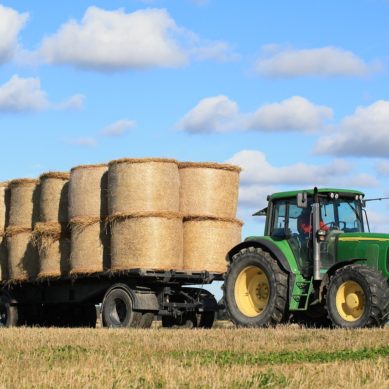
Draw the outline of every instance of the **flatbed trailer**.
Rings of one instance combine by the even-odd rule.
[[[149,328],[156,316],[161,317],[163,327],[183,326],[211,328],[216,314],[219,308],[215,297],[201,286],[223,280],[223,274],[208,272],[193,272],[169,270],[165,271],[140,269],[134,269],[119,272],[111,271],[58,278],[19,282],[3,281],[0,285],[0,326],[34,325],[39,326],[64,326],[71,327],[82,326],[95,327],[97,316],[101,313],[102,325],[108,327],[126,327]]]

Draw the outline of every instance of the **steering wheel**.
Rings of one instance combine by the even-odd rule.
[[[340,228],[335,222],[331,221],[332,222],[329,222],[325,224],[321,225],[321,229],[323,229],[323,227],[328,227],[330,231],[331,230],[340,230]],[[340,221],[339,223],[341,223]]]

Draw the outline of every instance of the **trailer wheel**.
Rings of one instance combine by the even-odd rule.
[[[198,327],[201,328],[212,328],[215,318],[215,312],[213,311],[204,311],[198,315]]]
[[[149,328],[151,327],[154,320],[154,313],[143,313],[142,316],[140,326],[142,328]]]
[[[102,313],[103,325],[104,327],[117,328],[134,327],[139,328],[142,324],[142,313],[133,311],[133,298],[131,295],[131,290],[124,285],[114,287],[107,291],[102,304]]]
[[[280,267],[277,261],[267,252],[260,248],[252,247],[243,249],[234,256],[234,260],[230,264],[225,277],[224,292],[224,300],[229,318],[238,326],[247,327],[267,327],[281,323],[285,317],[287,309],[288,281],[288,276]]]
[[[328,315],[334,326],[346,328],[357,328],[366,327],[383,326],[388,319],[389,311],[389,288],[383,276],[375,270],[367,266],[354,264],[345,266],[337,270],[330,280],[326,297],[326,304]]]
[[[171,316],[162,316],[162,326],[166,328],[196,328],[198,325],[198,321],[197,316],[195,312],[182,312],[184,313],[180,316],[175,317]]]
[[[11,298],[8,293],[4,292],[6,291],[1,291],[0,294],[0,327],[13,327],[17,326],[19,321],[18,318],[18,310],[17,306],[15,306],[11,305]]]

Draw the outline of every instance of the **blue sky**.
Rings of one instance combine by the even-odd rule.
[[[389,2],[384,0],[344,1],[259,1],[241,2],[208,0],[154,1],[113,1],[41,2],[0,0],[0,130],[2,134],[1,179],[32,176],[51,170],[67,170],[78,164],[102,162],[126,156],[163,156],[186,160],[232,162],[243,166],[239,216],[245,220],[244,235],[262,234],[262,223],[249,215],[265,205],[266,195],[274,191],[318,185],[350,187],[364,191],[369,197],[389,195]],[[374,230],[389,231],[389,210],[386,203],[371,204],[371,223]]]

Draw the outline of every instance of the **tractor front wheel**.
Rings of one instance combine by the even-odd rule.
[[[288,276],[280,267],[277,261],[267,252],[260,248],[250,247],[242,250],[234,256],[233,260],[230,264],[225,278],[224,291],[224,299],[227,312],[230,318],[236,325],[246,327],[265,327],[275,325],[279,323],[284,319],[287,307],[288,280]]]
[[[326,297],[326,304],[329,317],[335,327],[352,328],[383,326],[388,319],[389,309],[389,288],[385,280],[381,274],[367,266],[354,264],[349,265],[337,270],[330,280]]]

